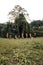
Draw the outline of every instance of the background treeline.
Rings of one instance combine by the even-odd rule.
[[[23,15],[24,14],[20,15],[20,18],[16,18],[15,20],[16,22],[15,23],[11,23],[10,21],[5,24],[6,23],[2,24],[0,22],[0,37],[6,37],[7,33],[10,34],[7,36],[12,35],[12,37],[15,37],[15,34],[18,38],[19,34],[21,38],[22,36],[22,32],[25,38],[26,37],[26,33],[27,33],[29,38],[29,33],[31,33],[34,38],[34,36],[41,37],[43,36],[43,19],[42,21],[40,20],[36,20],[31,22],[30,24],[28,23]]]
[[[36,36],[38,36],[42,37],[43,35],[43,20],[36,20],[32,22],[31,23],[31,29],[32,33],[36,33]]]

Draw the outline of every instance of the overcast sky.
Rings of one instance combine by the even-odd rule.
[[[26,9],[29,14],[30,19],[32,20],[36,20],[41,19],[42,21],[43,17],[43,0],[0,0],[0,23],[6,22],[8,19],[8,15],[9,11],[11,11],[14,7],[15,5],[19,5],[24,8]]]

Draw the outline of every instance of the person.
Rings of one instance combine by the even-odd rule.
[[[22,38],[24,38],[24,33],[22,33]]]
[[[17,39],[17,35],[15,35],[15,39]]]
[[[26,38],[28,38],[28,33],[26,33]]]
[[[20,35],[18,35],[18,38],[20,38]]]
[[[6,36],[8,39],[9,34],[7,32]]]
[[[12,38],[12,35],[10,33],[9,38]]]
[[[30,38],[32,37],[31,33],[29,34]]]
[[[12,33],[9,33],[9,37],[11,40],[12,37]]]

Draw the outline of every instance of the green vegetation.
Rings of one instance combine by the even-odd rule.
[[[31,38],[21,39],[10,39],[0,38],[0,65],[43,65],[43,37],[41,38],[42,37],[38,38],[33,38],[29,39]]]
[[[43,20],[33,20],[35,21],[31,22],[31,30],[33,34],[35,31],[36,35],[37,36],[38,36],[42,37],[43,35]]]

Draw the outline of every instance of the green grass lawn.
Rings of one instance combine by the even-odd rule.
[[[39,37],[41,38],[33,38],[29,39],[31,38],[19,39],[10,39],[0,38],[0,65],[43,65],[43,37]]]

